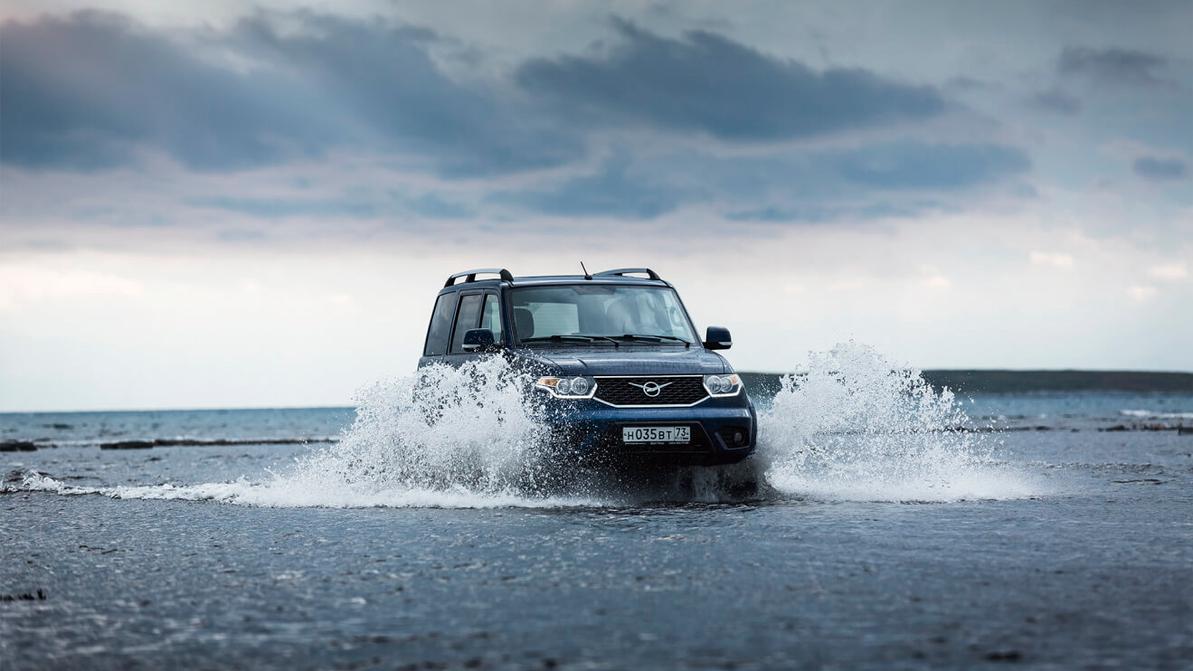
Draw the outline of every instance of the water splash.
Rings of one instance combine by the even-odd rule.
[[[938,501],[1015,498],[1032,495],[1033,489],[1022,476],[995,462],[991,436],[969,430],[971,422],[950,390],[935,391],[918,370],[896,366],[872,348],[850,341],[825,352],[811,354],[805,371],[781,378],[781,388],[760,416],[758,467],[768,485],[782,495],[798,495],[840,500],[907,501]]]
[[[571,492],[557,496],[562,464],[550,458],[550,433],[541,399],[524,394],[529,382],[503,357],[493,357],[454,367],[438,365],[420,369],[416,374],[376,383],[358,393],[356,419],[337,445],[317,450],[258,487],[233,488],[221,500],[269,505],[308,505],[421,507],[425,506],[468,507],[590,505],[594,503]]]
[[[501,357],[492,357],[455,368],[437,365],[420,370],[418,374],[376,384],[358,393],[356,418],[338,446],[317,452],[302,460],[290,478],[318,482],[330,480],[335,486],[367,491],[389,490],[396,488],[442,490],[458,488],[487,493],[506,492],[543,485],[545,461],[540,456],[547,432],[541,405],[522,394],[527,382]]]
[[[72,494],[102,494],[118,498],[209,500],[262,506],[389,507],[541,507],[631,505],[652,501],[713,503],[758,498],[890,501],[938,501],[1015,498],[1036,494],[1026,479],[994,461],[990,436],[965,430],[969,420],[949,390],[935,391],[916,370],[897,367],[870,347],[850,342],[811,356],[803,372],[785,377],[773,400],[760,399],[759,447],[755,457],[742,464],[718,468],[684,468],[662,474],[608,473],[577,468],[572,460],[554,452],[543,396],[525,394],[529,382],[501,356],[473,362],[459,368],[432,366],[412,375],[371,385],[358,394],[356,419],[337,444],[316,449],[291,466],[264,479],[192,485],[126,486],[93,488],[69,486],[41,474],[27,474],[4,487]]]
[[[545,410],[537,395],[526,397],[527,380],[502,357],[494,357],[455,367],[431,366],[405,377],[378,382],[358,392],[356,418],[337,444],[322,447],[298,459],[293,465],[258,481],[242,479],[233,482],[184,485],[81,487],[68,485],[41,474],[29,473],[5,486],[69,494],[101,494],[119,498],[205,500],[277,507],[503,507],[514,506],[547,507],[597,505],[602,502],[579,496],[577,488],[569,489],[566,465],[553,457]]]

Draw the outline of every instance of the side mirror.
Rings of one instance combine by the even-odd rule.
[[[732,345],[732,340],[729,330],[723,327],[713,326],[709,326],[706,331],[706,335],[704,347],[710,350],[724,350],[729,349]]]
[[[466,331],[463,339],[462,348],[465,352],[474,353],[478,352],[491,351],[496,349],[495,338],[493,332],[488,329],[478,328]]]

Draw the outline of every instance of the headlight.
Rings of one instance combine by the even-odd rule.
[[[731,374],[727,375],[708,375],[704,377],[704,384],[706,389],[712,397],[728,397],[735,396],[740,393],[743,387],[740,377],[736,374]]]
[[[583,377],[576,377],[571,380],[570,389],[570,394],[577,396],[583,396],[587,394],[591,385],[589,383],[587,379]]]
[[[540,377],[536,382],[535,386],[550,392],[554,397],[561,398],[582,399],[591,398],[595,392],[595,380],[592,378],[579,376],[571,378],[548,377]]]

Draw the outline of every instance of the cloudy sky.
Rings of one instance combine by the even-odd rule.
[[[351,2],[288,4],[31,1],[6,0],[0,9],[0,410],[344,404],[363,383],[410,370],[417,358],[434,294],[450,271],[503,264],[517,274],[574,272],[581,258],[592,268],[647,264],[678,285],[697,323],[730,326],[738,369],[787,370],[813,351],[853,338],[920,367],[1193,369],[1193,4],[1108,2],[544,3]]]

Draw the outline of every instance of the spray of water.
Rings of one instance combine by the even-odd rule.
[[[71,487],[40,475],[27,475],[18,487],[70,494],[99,493],[122,498],[160,498],[210,500],[266,506],[435,506],[454,507],[619,505],[658,500],[715,502],[752,497],[896,501],[943,501],[973,498],[1012,498],[1033,494],[1023,479],[998,466],[992,458],[989,437],[962,429],[969,421],[949,391],[936,392],[916,371],[897,367],[869,347],[849,342],[812,356],[801,373],[785,377],[774,399],[760,399],[759,451],[750,461],[730,467],[681,469],[660,478],[642,480],[579,470],[569,458],[555,452],[541,395],[526,396],[527,382],[504,358],[494,357],[457,368],[434,366],[407,377],[375,384],[358,394],[357,418],[338,444],[321,448],[265,480],[207,484],[92,488]]]
[[[758,466],[767,483],[780,494],[832,499],[891,501],[944,501],[964,499],[1015,498],[1030,495],[1032,489],[1022,477],[995,462],[992,436],[972,431],[969,419],[950,390],[936,391],[917,370],[897,366],[868,346],[849,341],[826,352],[812,354],[804,371],[782,378],[780,390],[760,416]]]
[[[417,374],[375,384],[358,393],[356,418],[339,443],[301,458],[295,466],[257,487],[232,491],[232,500],[262,502],[274,505],[355,505],[484,507],[515,505],[584,505],[589,501],[573,496],[550,496],[561,466],[546,456],[551,444],[544,408],[536,398],[524,396],[528,381],[503,358],[495,357],[466,364],[460,367],[433,366],[419,370]]]

